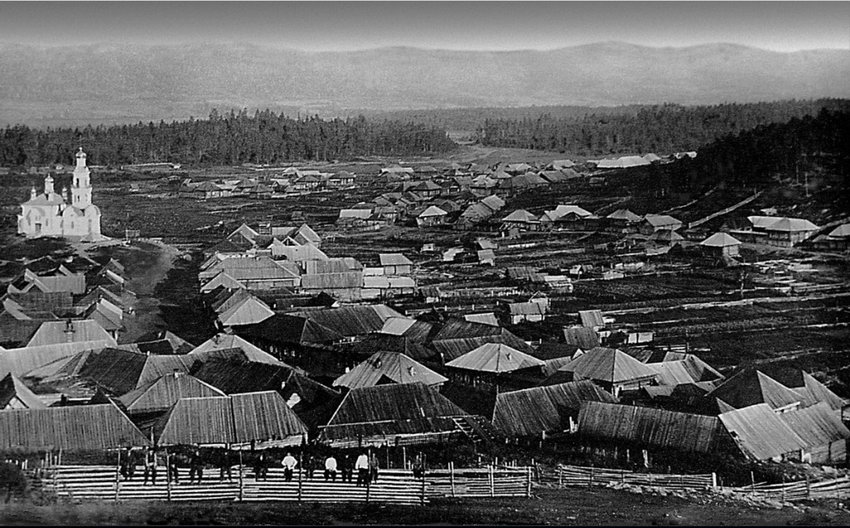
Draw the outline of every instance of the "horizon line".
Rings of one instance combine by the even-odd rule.
[[[389,50],[405,50],[451,52],[488,53],[545,52],[551,52],[591,46],[608,45],[617,45],[656,50],[683,50],[714,46],[731,46],[774,53],[789,54],[816,51],[850,51],[850,47],[846,48],[801,48],[793,50],[780,50],[728,41],[717,41],[693,44],[660,46],[636,43],[623,40],[610,40],[590,41],[573,45],[539,48],[520,48],[504,49],[431,47],[427,46],[403,44],[355,48],[319,49],[306,49],[289,46],[278,46],[268,43],[259,43],[242,40],[218,40],[204,39],[156,43],[142,42],[113,41],[109,40],[85,43],[52,44],[28,43],[7,40],[0,38],[0,45],[26,47],[46,50],[105,46],[172,47],[191,45],[203,46],[210,45],[224,45],[254,47],[261,49],[298,52],[308,54],[337,53]]]

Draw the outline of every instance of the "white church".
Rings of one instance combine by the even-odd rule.
[[[18,234],[22,234],[29,238],[48,237],[61,237],[76,241],[96,241],[104,238],[101,234],[101,213],[98,207],[92,203],[92,188],[90,182],[90,172],[86,165],[86,155],[81,148],[76,154],[76,164],[73,174],[72,186],[70,190],[63,188],[61,194],[54,192],[54,179],[49,175],[44,179],[44,193],[38,194],[34,186],[31,191],[30,200],[21,205],[22,210],[18,217]]]

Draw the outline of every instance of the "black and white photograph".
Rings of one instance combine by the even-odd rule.
[[[505,525],[604,526],[711,525],[850,525],[850,3],[790,1],[361,1],[0,1],[0,525]]]

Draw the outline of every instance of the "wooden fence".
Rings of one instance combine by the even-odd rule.
[[[759,483],[730,489],[737,494],[749,495],[758,498],[787,502],[814,499],[829,499],[842,500],[850,498],[850,476],[844,476],[839,478],[815,482],[809,480],[788,482],[776,484]]]
[[[482,497],[531,496],[532,468],[502,468],[492,467],[455,469],[451,464],[447,470],[429,470],[423,478],[414,478],[410,470],[390,469],[380,470],[378,480],[367,486],[356,486],[356,474],[351,482],[342,482],[339,472],[335,481],[325,481],[321,470],[316,470],[310,479],[303,470],[296,470],[291,481],[285,481],[283,468],[269,468],[266,480],[257,480],[252,469],[233,467],[231,479],[219,479],[219,469],[205,470],[202,482],[189,484],[186,468],[182,469],[176,484],[167,480],[165,467],[158,467],[156,485],[150,482],[145,486],[143,472],[137,472],[132,480],[124,480],[113,466],[75,465],[53,466],[42,475],[33,477],[34,487],[54,491],[59,498],[75,500],[102,500],[107,501],[140,500],[184,501],[195,500],[326,502],[376,502],[415,505],[423,505],[433,498],[444,497]]]
[[[578,486],[608,485],[616,483],[634,485],[658,487],[668,489],[704,489],[716,487],[716,474],[667,474],[639,473],[628,470],[578,466],[560,465],[551,469],[539,469],[538,474],[538,481],[545,484],[556,485],[557,487]]]

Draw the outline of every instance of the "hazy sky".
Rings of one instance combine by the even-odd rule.
[[[343,50],[393,46],[480,50],[547,49],[610,40],[653,46],[683,46],[715,42],[730,42],[780,51],[822,48],[850,49],[850,2],[603,2],[140,2],[0,2],[0,41],[30,44],[67,45],[108,42],[163,43],[234,41],[307,50]]]

